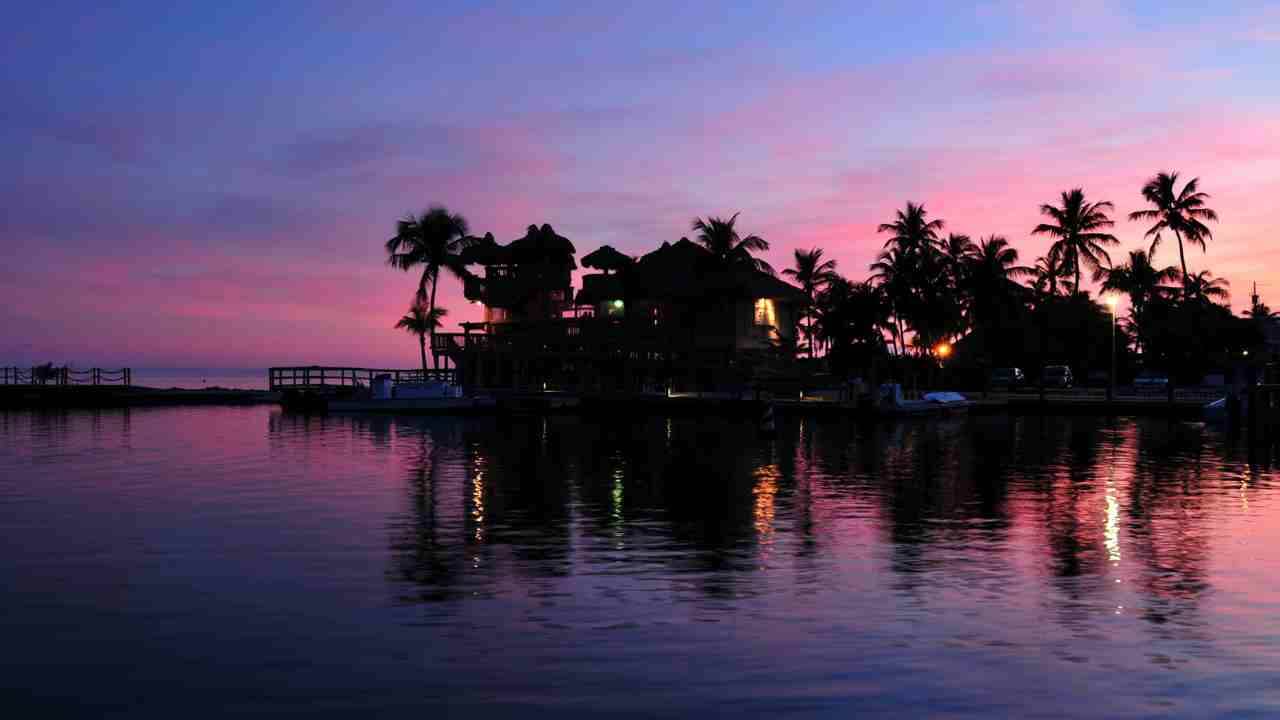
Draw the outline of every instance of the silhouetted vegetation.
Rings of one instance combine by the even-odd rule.
[[[442,319],[447,313],[446,309],[437,307],[429,308],[420,302],[416,302],[409,310],[394,326],[416,336],[419,340],[422,366],[423,372],[427,371],[426,346],[426,338],[434,333],[440,327]]]
[[[1080,378],[1105,379],[1112,366],[1112,312],[1124,312],[1116,321],[1117,368],[1124,374],[1155,369],[1180,382],[1198,382],[1205,372],[1228,370],[1255,349],[1264,358],[1278,318],[1254,293],[1252,306],[1238,317],[1229,311],[1229,285],[1207,269],[1189,272],[1185,245],[1206,249],[1212,235],[1206,223],[1219,220],[1197,178],[1180,184],[1178,172],[1159,172],[1137,191],[1147,208],[1127,214],[1130,221],[1146,223],[1147,247],[1130,250],[1124,262],[1114,263],[1111,253],[1120,243],[1111,232],[1115,207],[1109,200],[1090,200],[1082,188],[1069,189],[1039,208],[1045,220],[1028,231],[1052,240],[1045,254],[1027,265],[1009,238],[993,235],[978,238],[951,230],[943,219],[931,217],[923,203],[909,202],[876,231],[887,237],[864,282],[841,276],[824,248],[797,249],[782,276],[799,286],[800,301],[787,320],[804,343],[788,342],[782,351],[824,360],[829,371],[844,377],[865,376],[876,363],[900,377],[939,367],[938,348],[955,349],[947,363],[954,370],[986,371],[997,367],[1023,367],[1031,379],[1045,365],[1069,364]],[[417,297],[423,313],[431,314],[442,270],[467,282],[469,299],[482,296],[470,289],[485,282],[465,269],[493,240],[470,237],[465,219],[438,207],[402,221],[386,247],[391,265],[403,269],[421,268]],[[756,255],[771,247],[762,237],[739,231],[737,215],[694,218],[692,243],[708,253],[682,282],[698,284],[697,278],[749,269],[774,275],[773,267]],[[634,260],[606,246],[584,258],[584,264],[605,271],[588,293],[595,316],[619,319],[633,308],[621,299],[634,284]],[[1170,232],[1178,245],[1179,265],[1157,264],[1155,255]],[[676,316],[654,304],[647,317],[660,324]],[[1099,288],[1096,298],[1085,284]]]

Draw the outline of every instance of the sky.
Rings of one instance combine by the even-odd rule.
[[[391,327],[411,300],[416,278],[386,266],[383,244],[400,217],[438,203],[466,216],[474,232],[510,242],[529,224],[550,223],[584,254],[605,243],[636,255],[688,234],[693,217],[741,212],[739,227],[772,243],[766,259],[783,268],[796,248],[823,247],[847,277],[860,281],[883,242],[875,230],[908,201],[921,202],[953,232],[1008,236],[1029,264],[1049,243],[1031,235],[1041,205],[1073,186],[1116,205],[1117,260],[1142,245],[1143,226],[1122,219],[1143,205],[1138,191],[1146,178],[1163,169],[1199,177],[1221,217],[1206,253],[1191,251],[1187,263],[1230,279],[1234,308],[1244,308],[1253,282],[1272,306],[1280,306],[1280,244],[1269,222],[1280,187],[1280,7],[1266,2],[867,2],[603,3],[227,2],[27,3],[8,9],[0,35],[0,365],[50,361],[85,366],[257,367],[296,364],[415,366],[417,341]],[[479,318],[456,282],[444,281],[439,299],[455,321]],[[1165,245],[1156,260],[1175,264],[1175,246]]]

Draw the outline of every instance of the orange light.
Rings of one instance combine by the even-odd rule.
[[[935,354],[940,358],[944,359],[950,356],[952,352],[952,348],[951,344],[943,342],[935,347]]]

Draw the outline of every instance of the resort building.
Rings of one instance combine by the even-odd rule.
[[[596,271],[582,275],[582,287],[573,293],[574,245],[545,225],[529,228],[526,235],[504,246],[489,240],[467,251],[463,260],[485,269],[466,285],[466,299],[484,305],[484,321],[463,324],[463,333],[437,333],[435,340],[436,355],[457,367],[464,386],[532,390],[578,390],[600,392],[671,392],[742,389],[761,377],[779,372],[792,361],[798,314],[804,297],[800,290],[744,262],[724,262],[688,239],[666,244],[636,259],[606,245],[582,257],[582,267]]]

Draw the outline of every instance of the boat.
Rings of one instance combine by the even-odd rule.
[[[331,413],[451,414],[491,411],[496,405],[496,400],[491,397],[474,395],[465,395],[460,387],[449,383],[437,381],[397,383],[393,382],[390,375],[380,375],[374,379],[372,388],[367,391],[326,398],[326,410]]]
[[[919,400],[905,400],[900,384],[885,384],[880,387],[880,404],[876,410],[878,414],[889,416],[927,416],[953,414],[967,412],[974,403],[961,394],[954,392],[935,392],[927,393]]]

